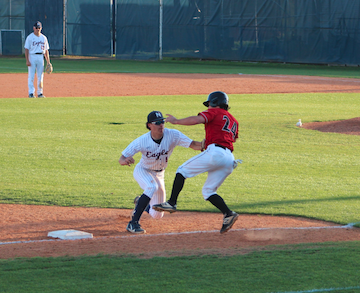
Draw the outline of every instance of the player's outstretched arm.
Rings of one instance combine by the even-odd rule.
[[[166,118],[166,122],[168,122],[172,124],[187,125],[192,125],[201,124],[205,123],[205,119],[204,117],[200,115],[196,116],[190,116],[182,119],[178,119],[173,116],[169,114],[165,114],[169,117]]]
[[[192,141],[189,147],[195,150],[203,150],[202,145],[202,143],[198,141]]]
[[[130,166],[130,165],[135,163],[135,159],[134,161],[133,157],[125,157],[122,155],[119,160],[119,163],[122,165],[126,165]]]

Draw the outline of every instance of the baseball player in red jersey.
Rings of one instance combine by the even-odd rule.
[[[122,165],[130,165],[135,163],[133,157],[136,153],[141,152],[142,156],[139,162],[136,166],[133,174],[135,179],[143,190],[143,194],[134,200],[135,208],[132,214],[131,219],[126,228],[128,232],[140,234],[146,232],[139,224],[140,218],[145,210],[154,218],[163,218],[163,212],[154,211],[151,207],[155,204],[161,203],[166,200],[165,186],[164,181],[165,170],[168,164],[168,160],[174,149],[177,146],[189,147],[195,150],[201,150],[202,143],[197,141],[193,141],[179,131],[174,129],[168,129],[164,127],[165,119],[160,111],[152,111],[148,116],[146,126],[150,131],[139,137],[129,144],[122,153],[119,162]]]
[[[177,198],[183,187],[186,178],[190,178],[202,173],[208,172],[208,176],[202,189],[203,198],[210,202],[224,214],[223,224],[220,233],[224,233],[231,229],[239,215],[229,209],[222,197],[217,194],[217,190],[241,160],[235,160],[232,153],[233,149],[233,144],[238,137],[238,122],[228,111],[228,97],[226,93],[218,91],[209,94],[207,101],[203,103],[208,109],[196,115],[181,119],[177,119],[173,116],[168,114],[166,121],[173,124],[188,125],[205,124],[205,151],[190,159],[183,164],[178,168],[174,181],[170,199],[166,202],[154,205],[152,208],[158,211],[167,211],[171,213],[176,211]]]

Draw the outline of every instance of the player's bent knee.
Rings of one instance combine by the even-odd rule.
[[[144,190],[144,194],[145,194],[151,199],[156,191],[157,191],[157,187],[156,186],[154,187],[149,187]]]
[[[217,194],[217,189],[211,188],[209,188],[203,187],[202,192],[203,198],[206,200],[208,200],[208,198],[215,194]]]

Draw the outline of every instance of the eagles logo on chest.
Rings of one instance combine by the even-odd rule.
[[[168,154],[169,152],[170,151],[162,150],[159,152],[149,152],[151,151],[146,152],[146,157],[149,158],[156,158],[156,160],[159,160],[160,156],[163,156]]]

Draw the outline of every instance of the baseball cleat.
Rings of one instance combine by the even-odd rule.
[[[34,98],[34,94],[31,93],[31,95],[30,93],[28,97],[30,98]]]
[[[168,203],[169,202],[163,202],[165,203],[157,204],[152,206],[153,209],[160,212],[165,211],[169,212],[171,213],[176,212],[176,205],[174,205],[174,206]]]
[[[40,94],[36,97],[40,98],[44,98],[46,97],[42,94]]]
[[[132,233],[139,234],[143,234],[147,232],[143,229],[141,227],[139,223],[140,222],[134,222],[130,221],[127,226],[126,229],[128,231]]]
[[[231,229],[234,223],[235,223],[239,216],[239,214],[232,212],[233,213],[229,216],[224,216],[222,228],[221,227],[220,233],[222,234],[226,232]]]

